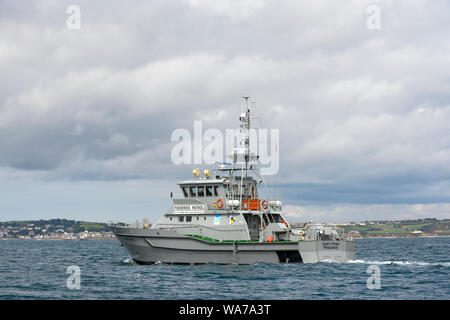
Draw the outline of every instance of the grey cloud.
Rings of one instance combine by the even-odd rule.
[[[446,1],[379,1],[382,12],[382,30],[372,31],[366,28],[366,9],[371,1],[349,1],[337,4],[290,1],[265,2],[257,0],[239,2],[237,10],[224,0],[213,6],[204,1],[136,1],[132,3],[103,1],[78,1],[82,11],[82,29],[75,31],[66,30],[65,23],[67,2],[46,1],[30,4],[6,1],[0,2],[0,140],[0,166],[42,172],[42,179],[83,179],[87,180],[182,178],[189,174],[189,166],[176,167],[170,162],[171,132],[177,128],[192,129],[194,120],[203,119],[205,128],[235,128],[243,94],[255,96],[263,127],[280,128],[280,164],[279,185],[291,203],[402,203],[448,201],[449,159],[450,82],[449,23],[445,16],[449,6]]]

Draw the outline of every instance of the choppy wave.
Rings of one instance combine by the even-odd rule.
[[[391,260],[385,261],[369,261],[358,259],[356,260],[350,260],[346,262],[349,263],[355,263],[377,265],[391,265],[412,266],[439,266],[450,267],[450,262],[434,262],[412,261],[389,261]],[[329,262],[331,261],[326,261]]]
[[[358,239],[357,258],[346,263],[335,262],[311,264],[286,264],[260,263],[232,266],[213,264],[201,265],[193,267],[184,265],[140,265],[133,261],[127,251],[114,241],[53,241],[44,242],[29,240],[0,241],[0,274],[4,275],[0,282],[0,299],[155,299],[253,299],[257,300],[274,299],[379,299],[450,299],[450,293],[448,289],[450,266],[449,252],[450,248],[450,238],[419,238],[415,239],[391,239],[387,241],[375,239]],[[71,290],[64,285],[71,276],[65,272],[70,265],[79,265],[81,272],[81,290]],[[373,275],[365,269],[372,265],[379,265],[382,273],[381,290],[369,290],[366,280]]]
[[[123,263],[128,264],[136,264],[132,258],[128,258],[124,260]]]

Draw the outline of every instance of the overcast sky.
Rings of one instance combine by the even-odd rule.
[[[171,133],[178,128],[193,130],[194,120],[202,120],[204,128],[235,129],[244,94],[256,99],[255,111],[261,118],[263,127],[280,129],[280,169],[278,175],[267,177],[267,181],[280,194],[291,221],[352,221],[435,217],[450,219],[450,2],[446,0],[338,1],[198,0],[124,1],[0,0],[0,220],[54,218],[100,221],[117,220],[132,221],[146,217],[153,221],[171,205],[169,194],[176,191],[176,182],[190,178],[193,166],[175,166],[171,160]],[[69,29],[66,22],[72,15],[66,11],[70,5],[77,5],[81,12],[79,29]],[[374,5],[380,9],[379,29],[369,27],[375,15],[368,8]]]

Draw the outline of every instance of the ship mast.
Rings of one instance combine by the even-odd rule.
[[[250,152],[250,127],[251,129],[250,122],[250,110],[248,100],[251,97],[247,96],[243,96],[246,102],[246,112],[241,114],[240,119],[241,123],[240,127],[244,130],[245,134],[244,138],[244,142],[245,148],[244,147],[245,166],[247,169],[249,160]]]
[[[249,96],[242,96],[246,101],[246,112],[241,114],[239,118],[241,122],[240,127],[243,131],[244,137],[244,148],[243,153],[245,164],[245,171],[246,171],[245,175],[247,175],[248,169],[248,165],[250,152],[249,147],[250,125],[250,111],[248,102]],[[241,179],[239,188],[240,192],[239,193],[239,198],[240,208],[242,211],[243,196],[244,182],[243,184],[244,176],[244,166],[241,166]],[[237,160],[237,156],[235,159]]]
[[[244,179],[250,170],[255,172],[259,179],[258,183],[262,183],[270,200],[273,200],[272,196],[265,182],[258,169],[257,161],[260,157],[256,154],[252,154],[250,148],[251,112],[249,104],[249,96],[243,96],[246,102],[246,109],[244,113],[242,109],[239,119],[241,123],[240,126],[240,145],[244,144],[243,148],[236,148],[229,156],[233,161],[231,170],[229,172],[230,179],[237,170],[241,171],[239,191],[239,200],[240,204],[238,208],[242,209],[242,204],[244,184]],[[237,165],[239,161],[243,164],[239,167]],[[241,162],[245,162],[245,165]]]

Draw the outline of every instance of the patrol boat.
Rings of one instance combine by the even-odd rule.
[[[250,126],[253,116],[248,105],[248,97],[244,97],[247,102],[246,111],[239,116],[244,148],[234,150],[230,156],[232,163],[220,163],[214,169],[213,174],[208,170],[203,170],[203,176],[198,168],[193,169],[193,179],[178,183],[183,198],[172,199],[173,204],[154,225],[133,226],[122,223],[109,224],[111,230],[126,249],[136,263],[143,264],[165,263],[172,264],[253,264],[258,262],[273,263],[313,263],[327,260],[341,262],[355,259],[355,246],[352,238],[344,238],[335,226],[309,223],[301,229],[293,229],[283,215],[281,200],[273,197],[264,181],[258,166],[258,156],[250,151]],[[261,197],[258,188],[260,184],[264,186],[266,198]]]

